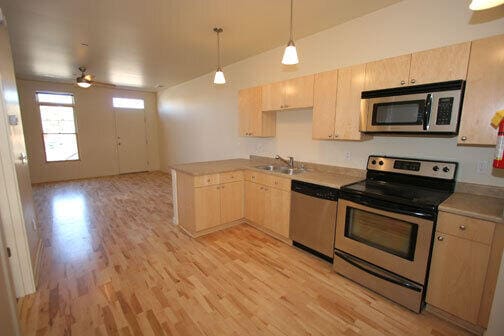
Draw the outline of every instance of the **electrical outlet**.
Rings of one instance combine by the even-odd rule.
[[[345,160],[350,161],[351,157],[351,153],[350,152],[346,152],[345,155]]]
[[[490,166],[489,161],[485,160],[479,160],[477,164],[477,173],[480,174],[485,174],[489,172],[489,168]]]

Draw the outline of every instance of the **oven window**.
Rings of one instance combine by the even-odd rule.
[[[425,107],[425,100],[416,100],[414,101],[407,101],[383,103],[377,103],[373,105],[373,110],[372,125],[422,125],[423,121],[423,114]]]
[[[394,218],[380,215],[355,208],[347,207],[346,219],[345,236],[370,246],[387,252],[408,260],[414,260],[414,255],[418,228],[417,224],[404,221]]]

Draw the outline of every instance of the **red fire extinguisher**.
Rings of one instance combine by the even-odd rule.
[[[492,125],[497,126],[498,124],[498,134],[494,160],[493,163],[493,168],[504,169],[504,110],[501,111],[497,112],[492,121]]]

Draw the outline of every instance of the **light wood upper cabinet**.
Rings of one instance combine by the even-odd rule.
[[[361,112],[361,92],[364,91],[365,74],[366,64],[358,65],[339,69],[337,94],[336,103],[336,113],[334,127],[334,139],[345,140],[361,140],[369,138],[359,131],[359,127]]]
[[[217,184],[212,186],[195,188],[194,194],[195,196],[195,227],[196,231],[204,230],[210,228],[217,226],[221,224],[220,217],[220,210],[221,206],[220,201],[220,188]]]
[[[285,92],[284,109],[307,108],[313,106],[314,94],[314,75],[307,76],[291,79],[284,82],[285,88]]]
[[[476,325],[478,321],[478,317],[484,286],[490,251],[490,246],[473,241],[442,233],[436,231],[436,236],[430,270],[429,282],[426,299],[428,303],[462,319]]]
[[[366,65],[362,64],[333,71],[315,74],[312,137],[316,139],[357,140],[363,140],[366,136],[359,131],[359,126],[361,110],[361,93],[364,89],[365,73]]]
[[[492,146],[496,144],[497,130],[490,125],[490,121],[495,112],[504,109],[504,34],[492,37],[478,40],[472,42],[462,114],[459,134],[458,139],[458,144],[469,145],[487,145]]]
[[[220,218],[221,224],[232,222],[240,219],[244,217],[244,181],[238,181],[236,182],[221,184],[220,189]]]
[[[254,87],[245,89],[239,91],[238,99],[239,119],[239,128],[240,136],[265,137],[271,137],[275,136],[276,126],[276,114],[269,112],[262,112],[262,87]]]
[[[368,63],[366,64],[365,87],[364,85],[365,91],[383,89],[403,86],[408,83],[411,58],[411,54],[394,57]]]
[[[471,45],[471,41],[463,43],[421,52],[413,53],[411,57],[411,64],[409,76],[409,85],[414,85],[465,79],[467,75],[467,70]]]
[[[308,108],[313,106],[313,92],[314,76],[310,75],[289,80],[269,84],[262,86],[262,111],[276,111],[286,109]]]
[[[275,83],[267,84],[262,86],[262,111],[275,111],[283,109],[285,98],[285,82],[277,82]]]
[[[316,74],[314,78],[314,91],[312,137],[315,139],[332,139],[334,135],[334,130],[336,111],[336,96],[338,84],[338,70],[335,70]]]

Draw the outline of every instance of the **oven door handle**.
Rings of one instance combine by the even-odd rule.
[[[367,273],[368,273],[381,279],[401,286],[406,288],[417,292],[421,292],[423,288],[418,285],[403,278],[386,271],[359,259],[341,251],[335,249],[335,255],[352,265]]]
[[[423,130],[426,131],[429,129],[430,118],[431,114],[433,98],[433,94],[432,93],[428,93],[427,96],[425,103],[425,107],[423,117]]]

